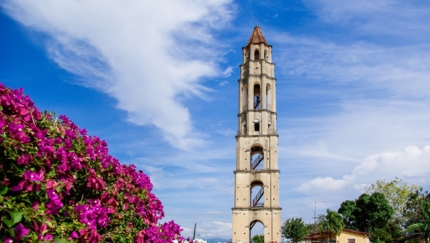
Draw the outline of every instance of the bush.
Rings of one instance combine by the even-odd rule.
[[[22,89],[12,90],[0,84],[0,211],[0,234],[5,242],[116,242],[171,242],[176,238],[181,241],[179,226],[172,221],[167,223],[159,224],[158,222],[164,215],[162,204],[152,192],[152,185],[148,176],[141,171],[137,171],[135,165],[124,165],[108,154],[107,143],[97,137],[89,137],[85,129],[81,129],[65,116],[56,117],[53,113],[41,112],[36,108],[28,96],[24,96]]]

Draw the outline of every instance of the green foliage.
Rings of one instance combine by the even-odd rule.
[[[21,221],[22,219],[22,213],[18,212],[10,212],[10,219],[4,218],[3,217],[3,222],[10,228]]]
[[[422,187],[414,192],[409,194],[403,213],[404,220],[402,225],[405,229],[406,228],[410,225],[423,222],[423,219],[422,214],[423,216],[422,207],[422,201],[426,201],[430,202],[430,195],[426,190],[424,193]]]
[[[286,220],[281,227],[281,232],[284,237],[292,239],[293,242],[299,242],[303,240],[309,233],[309,227],[303,222],[302,218],[292,218]]]
[[[330,241],[331,239],[331,234],[334,233],[336,235],[340,235],[342,232],[345,226],[342,215],[334,211],[327,209],[327,213],[324,218],[320,221],[318,227],[321,232],[328,231],[330,232]]]
[[[355,223],[358,230],[368,232],[372,232],[377,229],[385,227],[391,218],[393,214],[393,210],[390,206],[388,202],[385,198],[383,194],[376,192],[370,195],[366,194],[362,194],[356,201],[356,210],[354,210],[353,214],[355,218]]]
[[[370,233],[372,241],[388,241],[392,239],[394,235],[398,236],[400,228],[399,227],[399,223],[395,223],[398,221],[392,219],[393,214],[393,210],[384,195],[378,192],[375,192],[370,195],[363,193],[358,199],[354,201],[347,200],[342,203],[338,211],[343,217],[344,222],[347,228]]]
[[[424,234],[425,242],[428,243],[428,239],[430,235],[430,202],[426,201],[422,201],[421,205],[422,207],[422,222],[414,224],[411,225],[407,227],[406,232],[422,233]]]
[[[405,182],[402,181],[402,179],[397,178],[387,183],[386,180],[379,180],[374,184],[369,187],[365,187],[365,193],[370,195],[375,192],[378,192],[384,195],[387,200],[394,211],[393,218],[396,218],[403,222],[405,221],[403,214],[406,208],[409,195],[413,193],[418,190],[423,189],[417,185],[409,185]]]
[[[251,243],[264,243],[264,235],[254,235],[251,240]]]
[[[39,111],[29,97],[24,95],[22,89],[14,90],[7,88],[0,83],[0,238],[5,242],[88,242],[92,243],[111,242],[164,243],[180,237],[180,227],[173,222],[159,223],[164,215],[162,204],[152,192],[152,184],[149,177],[141,171],[136,170],[136,166],[122,164],[108,153],[107,143],[96,136],[89,136],[86,130],[80,128],[65,116],[56,117],[53,113]]]
[[[355,201],[347,200],[343,202],[338,210],[338,214],[339,212],[343,217],[345,228],[357,230],[355,223],[355,217],[353,213],[356,208],[356,204]]]

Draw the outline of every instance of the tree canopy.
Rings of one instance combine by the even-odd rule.
[[[281,229],[282,235],[287,238],[289,238],[294,242],[299,242],[303,240],[309,233],[309,227],[303,222],[302,218],[292,218],[288,219],[282,224]]]
[[[254,235],[251,239],[251,243],[264,243],[264,235]]]
[[[380,239],[387,240],[386,235],[392,231],[390,223],[393,214],[393,210],[390,206],[384,195],[378,192],[375,192],[370,195],[365,193],[354,201],[347,200],[342,203],[338,211],[343,217],[344,223],[348,228],[371,233],[372,239],[376,240]]]
[[[427,243],[429,242],[430,230],[430,202],[426,201],[422,201],[421,203],[422,211],[422,221],[408,226],[406,230],[408,232],[414,232],[423,233],[424,235],[425,242]]]
[[[402,179],[396,178],[393,180],[388,182],[384,179],[385,180],[378,180],[373,184],[365,188],[365,193],[370,195],[375,192],[378,192],[384,195],[385,199],[386,198],[393,210],[393,219],[399,219],[402,223],[406,220],[403,216],[403,212],[405,211],[406,204],[408,200],[409,195],[414,192],[421,189],[421,187],[417,185],[410,185],[405,182]]]

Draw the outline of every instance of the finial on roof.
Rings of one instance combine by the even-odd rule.
[[[269,46],[266,41],[259,26],[255,26],[255,27],[252,34],[251,35],[246,46],[247,47],[251,44],[258,44],[263,43],[268,46]]]

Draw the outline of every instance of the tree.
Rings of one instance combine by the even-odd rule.
[[[365,193],[370,195],[375,192],[378,192],[384,195],[384,196],[388,201],[394,212],[393,219],[399,219],[400,223],[404,223],[405,219],[403,216],[403,212],[405,211],[409,195],[414,192],[423,188],[417,185],[408,185],[407,183],[396,177],[395,179],[389,182],[385,180],[377,180],[375,184],[365,188]]]
[[[371,232],[375,230],[380,228],[384,228],[391,219],[393,214],[393,210],[390,206],[384,195],[378,192],[375,192],[370,195],[363,193],[356,201],[356,208],[353,212],[355,219],[355,224],[358,230],[367,232]]]
[[[343,202],[338,210],[338,214],[339,213],[343,216],[343,220],[345,225],[345,228],[356,230],[357,229],[355,223],[355,217],[353,214],[354,210],[356,209],[356,205],[355,201],[347,200]]]
[[[338,211],[343,217],[344,222],[347,228],[371,233],[372,241],[389,241],[394,237],[398,237],[400,232],[399,223],[394,220],[392,220],[393,210],[384,196],[384,195],[378,192],[375,192],[370,195],[363,193],[358,199],[354,201],[347,200],[342,203]]]
[[[413,224],[407,227],[406,231],[409,232],[417,232],[422,233],[424,234],[425,242],[429,243],[430,229],[430,202],[426,201],[422,201],[421,206],[422,204],[422,222]]]
[[[254,235],[251,240],[251,243],[264,243],[264,235]]]
[[[430,195],[428,191],[424,192],[422,188],[420,188],[414,192],[409,194],[406,204],[406,205],[403,211],[403,215],[404,219],[403,223],[403,227],[406,228],[410,225],[418,223],[421,223],[423,219],[422,216],[422,202],[425,201],[429,201],[430,203]]]
[[[331,240],[331,234],[334,233],[337,235],[341,234],[344,228],[345,224],[344,224],[342,215],[334,211],[327,209],[327,213],[324,218],[320,221],[319,226],[320,232],[329,231],[330,237],[330,242]]]
[[[293,242],[299,242],[303,240],[309,233],[309,227],[303,222],[302,218],[292,218],[286,220],[281,227],[281,231],[283,236],[287,238],[291,238]]]

